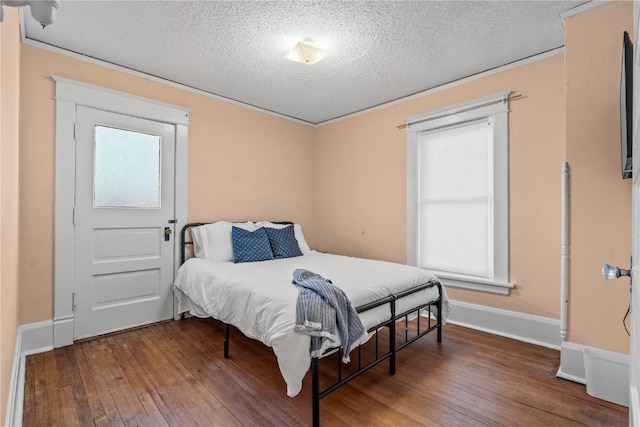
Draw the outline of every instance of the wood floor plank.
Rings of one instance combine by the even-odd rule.
[[[151,396],[147,393],[141,393],[138,397],[142,405],[145,409],[151,421],[151,425],[160,427],[165,426],[169,426],[164,417]]]
[[[169,425],[162,414],[162,412],[152,397],[147,390],[155,388],[150,382],[149,375],[144,366],[141,365],[132,350],[132,344],[143,345],[132,339],[133,335],[128,336],[123,334],[119,334],[112,337],[113,350],[113,355],[118,362],[122,370],[123,375],[128,379],[131,391],[139,403],[146,413],[143,419],[142,425],[151,425],[158,426]]]
[[[112,395],[116,396],[115,402],[121,417],[125,425],[148,425],[151,421],[148,416],[147,412],[140,401],[132,383],[137,384],[138,375],[128,375],[124,372],[121,360],[117,360],[116,353],[119,347],[117,343],[117,336],[113,335],[105,338],[109,348],[108,357],[108,372],[106,376],[108,386],[111,391]]]
[[[59,394],[61,405],[56,419],[52,420],[51,426],[70,427],[78,427],[82,425],[89,425],[87,424],[82,424],[75,405],[76,397],[71,386],[69,385],[64,385],[60,390]]]
[[[45,390],[45,395],[48,401],[47,421],[47,425],[58,425],[60,418],[60,413],[62,409],[60,393],[61,389],[58,382],[58,375],[56,363],[56,352],[45,354],[45,373],[46,377]]]
[[[202,391],[195,382],[192,377],[188,376],[182,368],[171,360],[171,354],[164,351],[159,346],[154,345],[152,350],[156,360],[162,358],[163,368],[156,371],[154,375],[167,375],[166,370],[171,370],[171,374],[166,378],[167,382],[165,386],[168,396],[176,396],[179,400],[175,401],[188,411],[190,416],[193,420],[193,425],[215,425],[215,418],[216,414],[213,410],[210,418],[206,407],[202,408],[202,399],[199,397]],[[157,344],[157,339],[156,334],[152,334],[152,339],[142,339],[150,349],[152,344]],[[212,405],[222,412],[222,409],[213,398]]]
[[[106,417],[106,413],[103,407],[101,399],[93,378],[91,374],[90,367],[81,344],[72,346],[78,369],[79,378],[84,389],[88,405],[88,413],[82,415],[86,418],[93,420],[97,418]],[[82,423],[84,425],[91,424],[88,421],[87,424]]]
[[[24,393],[24,407],[34,407],[36,403],[35,396],[35,384],[36,380],[35,375],[36,375],[34,363],[37,362],[32,358],[26,360],[25,365],[25,380]],[[35,425],[35,421],[34,412],[29,412],[24,414],[23,415],[23,423],[27,425]]]
[[[175,355],[175,347],[166,344],[162,336],[158,334],[155,328],[149,328],[148,335],[142,338],[142,343],[153,356],[154,364],[144,363],[151,369],[155,369],[153,365],[161,360],[164,367],[159,371],[152,372],[152,376],[163,376],[166,382],[166,389],[172,391],[169,395],[180,397],[173,403],[187,409],[194,425],[239,425],[232,413],[228,411],[204,388],[196,380],[184,367],[181,360],[177,359]],[[136,353],[136,357],[145,357],[144,355]],[[169,374],[164,372],[171,370]]]
[[[26,359],[28,360],[33,359],[33,363],[28,367],[34,370],[34,384],[29,384],[25,383],[25,388],[30,387],[34,387],[34,402],[36,405],[31,415],[33,418],[35,426],[42,426],[49,425],[49,402],[46,384],[46,360],[48,353],[33,355]]]
[[[60,349],[58,360],[58,369],[60,373],[60,384],[68,385],[69,389],[67,392],[74,398],[70,399],[62,398],[66,405],[73,405],[73,410],[78,418],[80,425],[89,425],[92,421],[92,409],[85,388],[85,384],[82,379],[78,362],[75,356],[75,349],[71,346]],[[70,413],[72,408],[66,408]]]
[[[135,381],[139,380],[144,388],[149,394],[169,425],[198,425],[197,416],[193,416],[188,405],[185,405],[181,398],[182,393],[176,393],[171,386],[180,379],[174,375],[172,367],[155,347],[153,342],[143,340],[145,334],[138,331],[132,331],[128,337],[130,343],[129,347],[130,355],[129,363],[135,363],[142,368],[130,374],[136,377]],[[136,348],[135,355],[131,352],[131,348]]]
[[[257,388],[247,388],[248,382],[240,369],[231,370],[218,368],[215,364],[215,360],[210,357],[211,351],[204,348],[199,352],[201,361],[200,366],[206,367],[212,375],[204,376],[197,372],[193,373],[200,381],[204,381],[210,390],[218,390],[222,387],[231,387],[232,391],[220,393],[224,398],[226,406],[236,408],[234,412],[244,425],[298,425],[306,421],[309,417],[297,418],[289,423],[281,418],[289,419],[289,411],[283,411],[279,408],[272,409],[271,402],[263,403],[272,392],[277,398],[281,398],[284,387],[284,383],[277,373],[273,372],[280,383],[278,388],[264,392],[264,387]],[[179,353],[186,343],[210,343],[215,342],[209,338],[185,337],[172,347]],[[237,358],[226,360],[220,360],[221,365],[238,363]],[[186,349],[181,356],[186,361],[194,351]],[[198,366],[198,360],[192,360],[184,366],[194,367]],[[271,369],[275,364],[275,358],[266,362]],[[244,356],[251,355],[251,350],[237,353]],[[234,377],[227,374],[229,372],[239,374]],[[169,335],[168,340],[173,341],[173,334]],[[172,325],[181,325],[180,321]],[[261,359],[265,359],[263,354]]]
[[[183,341],[190,343],[191,348],[178,348],[177,352],[185,362],[184,366],[192,370],[194,375],[214,394],[219,397],[220,401],[227,407],[229,407],[244,425],[294,425],[305,421],[295,417],[295,412],[278,408],[274,411],[271,404],[271,400],[274,394],[277,396],[285,390],[283,380],[278,377],[280,387],[271,387],[266,390],[262,387],[258,388],[252,387],[253,382],[247,378],[248,373],[237,375],[243,371],[239,369],[228,369],[224,366],[231,364],[245,363],[258,368],[256,372],[273,372],[268,366],[275,367],[275,357],[263,357],[253,358],[250,351],[244,351],[241,355],[248,356],[250,360],[237,361],[235,357],[231,359],[222,359],[219,366],[211,362],[211,356],[212,349],[206,345],[210,340],[201,341],[185,335]],[[260,382],[263,383],[267,379],[262,375]],[[208,373],[212,375],[202,375]]]
[[[105,375],[109,375],[107,368],[108,364],[105,358],[105,354],[108,350],[102,338],[101,338],[80,343],[85,354],[89,365],[91,374],[98,394],[99,394],[104,413],[95,414],[94,421],[96,424],[113,426],[124,426],[114,398],[106,382]]]
[[[310,375],[305,378],[300,396],[289,398],[271,349],[231,328],[231,359],[222,358],[222,325],[214,320],[193,318],[176,322],[172,321],[78,343],[72,346],[28,357],[26,365],[23,422],[25,426],[72,425],[226,426],[292,426],[311,425]],[[555,378],[560,356],[557,351],[447,324],[444,329],[443,343],[437,343],[434,336],[424,337],[398,353],[397,374],[390,377],[387,363],[382,363],[321,401],[321,421],[323,426],[377,426],[626,426],[629,409],[588,396],[583,385]],[[322,360],[321,371],[325,378],[335,376],[338,354]],[[361,352],[364,359],[374,352],[370,345]],[[352,368],[343,365],[343,375]]]

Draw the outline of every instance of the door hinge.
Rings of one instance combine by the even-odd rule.
[[[74,291],[72,294],[72,311],[75,311],[76,309],[75,297],[76,293]]]
[[[76,216],[76,208],[74,207],[72,211],[72,225],[75,226],[76,224],[76,220],[75,222]]]
[[[76,122],[74,122],[74,140],[77,140],[78,128],[78,123]]]

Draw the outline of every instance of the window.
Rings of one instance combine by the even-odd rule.
[[[509,283],[508,214],[508,95],[508,91],[465,103],[407,118],[407,163],[408,167],[407,198],[407,251],[409,264],[434,271],[445,285],[507,295],[514,285]]]
[[[97,125],[95,129],[94,138],[94,207],[99,208],[115,207],[120,208],[160,208],[160,164],[161,160],[160,151],[161,141],[160,136]]]

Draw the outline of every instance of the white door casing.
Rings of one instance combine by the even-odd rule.
[[[629,396],[629,426],[640,426],[640,310],[640,289],[638,285],[640,281],[640,86],[640,42],[640,2],[634,0],[634,30],[635,34],[633,68],[633,151],[632,220],[632,262],[631,317],[630,367]]]
[[[76,171],[75,244],[74,307],[75,311],[74,336],[76,340],[171,318],[173,314],[173,265],[174,171],[175,125],[113,113],[78,105],[76,121]]]
[[[171,242],[173,249],[173,268],[176,272],[179,265],[179,242],[177,238],[178,231],[186,224],[187,214],[187,151],[189,110],[175,106],[57,76],[52,76],[56,89],[56,154],[55,199],[54,272],[54,300],[53,341],[56,348],[73,343],[75,318],[72,301],[74,289],[75,251],[74,205],[75,201],[75,137],[76,111],[82,106],[165,123],[175,127],[175,217],[178,222],[174,224]]]

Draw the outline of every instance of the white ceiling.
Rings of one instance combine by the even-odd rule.
[[[29,14],[25,13],[25,38],[40,42],[158,77],[311,124],[317,124],[407,96],[563,46],[564,36],[561,13],[583,4],[585,0],[557,1],[172,1],[79,1],[61,0],[55,23],[43,30]],[[288,61],[282,57],[300,40],[311,37],[318,45],[331,51],[323,61],[311,66]]]

